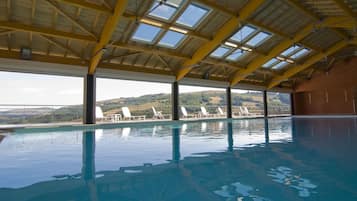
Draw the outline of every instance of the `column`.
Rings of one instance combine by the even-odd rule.
[[[226,100],[227,110],[226,115],[227,113],[227,118],[232,118],[232,108],[231,93],[231,87],[227,87],[226,90]]]
[[[84,98],[83,111],[84,109],[83,116],[83,123],[86,124],[95,124],[96,122],[95,108],[96,106],[96,79],[95,75],[91,74],[87,74],[85,78],[84,79]]]
[[[263,92],[263,97],[264,111],[264,116],[265,118],[268,117],[268,109],[267,96],[267,92],[265,89]]]
[[[171,96],[172,106],[172,120],[179,120],[179,86],[177,81],[173,82],[172,85]]]
[[[291,115],[295,115],[295,106],[294,97],[294,93],[290,93],[290,97],[291,111]]]

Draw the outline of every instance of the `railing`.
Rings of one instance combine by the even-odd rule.
[[[0,125],[11,124],[39,124],[48,123],[71,122],[82,122],[83,105],[32,105],[10,104],[0,104]]]

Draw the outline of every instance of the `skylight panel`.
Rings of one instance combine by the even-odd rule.
[[[293,55],[292,54],[291,58],[296,59],[297,59],[303,56],[308,54],[310,51],[309,49],[305,48],[297,52]]]
[[[226,57],[227,60],[234,61],[238,60],[239,58],[246,54],[246,51],[240,50],[242,49],[238,49],[234,51],[230,54],[230,55]]]
[[[167,0],[166,3],[160,4],[160,2],[159,1],[155,1],[153,5],[150,9],[149,14],[151,16],[160,18],[165,20],[169,20],[174,16],[178,9],[178,8],[183,0]]]
[[[279,63],[279,60],[275,58],[273,58],[264,64],[263,65],[264,68],[267,68],[277,63],[278,61]]]
[[[167,47],[172,48],[173,48],[177,47],[180,42],[186,37],[185,34],[174,31],[169,30],[163,37],[158,44],[158,45]]]
[[[271,35],[271,34],[264,32],[259,32],[259,33],[249,40],[246,44],[247,44],[254,47],[258,46],[260,44],[264,41],[268,39]]]
[[[176,22],[177,23],[191,28],[194,27],[206,16],[209,11],[210,10],[196,4],[193,4],[191,3],[182,14],[178,19]]]
[[[219,47],[214,51],[210,54],[210,56],[220,58],[224,56],[226,54],[232,49],[230,48],[225,46],[221,46]]]
[[[294,53],[299,49],[301,48],[301,47],[297,45],[294,45],[292,46],[284,51],[284,52],[281,53],[281,55],[285,56],[289,56]]]
[[[143,23],[141,23],[138,27],[136,31],[132,37],[132,40],[135,40],[144,42],[149,43],[153,43],[154,40],[158,35],[161,31],[161,28]]]
[[[248,25],[246,25],[242,27],[238,32],[233,35],[230,39],[237,42],[241,42],[243,41],[252,34],[256,31],[256,29]]]
[[[281,61],[281,62],[272,67],[272,69],[277,70],[284,68],[285,66],[289,64],[290,63],[284,62],[286,61]]]

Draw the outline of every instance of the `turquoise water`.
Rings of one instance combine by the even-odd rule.
[[[262,119],[200,122],[175,124],[154,124],[131,127],[129,126],[113,128],[98,127],[92,130],[66,129],[38,130],[20,130],[10,135],[0,136],[0,201],[42,200],[60,201],[112,201],[116,200],[125,201],[198,201],[202,200],[247,201],[328,200],[357,201],[357,118],[274,118],[267,121]]]

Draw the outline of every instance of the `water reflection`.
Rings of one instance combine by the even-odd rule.
[[[214,193],[222,197],[227,198],[226,201],[242,201],[246,200],[261,201],[267,201],[271,200],[258,195],[258,189],[254,189],[254,188],[248,185],[245,185],[239,182],[236,182],[229,185],[222,186],[220,190],[215,190]]]
[[[309,179],[303,178],[299,175],[301,174],[294,173],[292,169],[288,167],[280,166],[276,168],[271,168],[268,172],[268,176],[272,177],[275,182],[288,186],[297,190],[298,190],[298,195],[301,197],[309,197],[312,193],[316,193],[316,191],[314,191],[317,187],[317,185],[313,184]]]
[[[0,147],[0,152],[5,157],[0,157],[0,178],[0,197],[6,200],[74,200],[149,200],[237,200],[241,201],[250,200],[262,201],[269,200],[299,200],[303,199],[320,200],[333,200],[343,195],[344,200],[354,200],[356,196],[355,170],[357,166],[353,156],[356,150],[354,145],[357,137],[354,121],[337,123],[329,122],[330,131],[321,132],[320,125],[327,125],[326,121],[309,123],[304,120],[297,120],[293,125],[291,119],[247,120],[243,121],[226,121],[190,123],[171,125],[159,125],[82,131],[81,135],[66,133],[66,136],[46,134],[32,136],[28,135],[12,135]],[[53,156],[52,147],[59,146],[55,151],[60,154],[53,160],[55,164],[49,168],[47,164],[35,165],[40,161],[46,161]],[[26,169],[21,169],[21,160],[13,161],[14,157],[20,158],[27,157],[32,159]],[[73,148],[76,146],[63,142],[75,140],[80,144],[82,152]],[[82,153],[82,160],[68,154]],[[52,143],[44,153],[42,145]],[[29,181],[24,185],[15,184],[21,180]],[[70,160],[80,161],[80,164],[69,163]],[[36,177],[28,177],[29,171]],[[334,192],[326,191],[333,186]],[[353,152],[346,157],[347,151]],[[39,180],[38,175],[44,176]],[[17,167],[12,171],[10,167]],[[345,135],[349,138],[340,138]],[[315,135],[310,134],[311,129]]]

